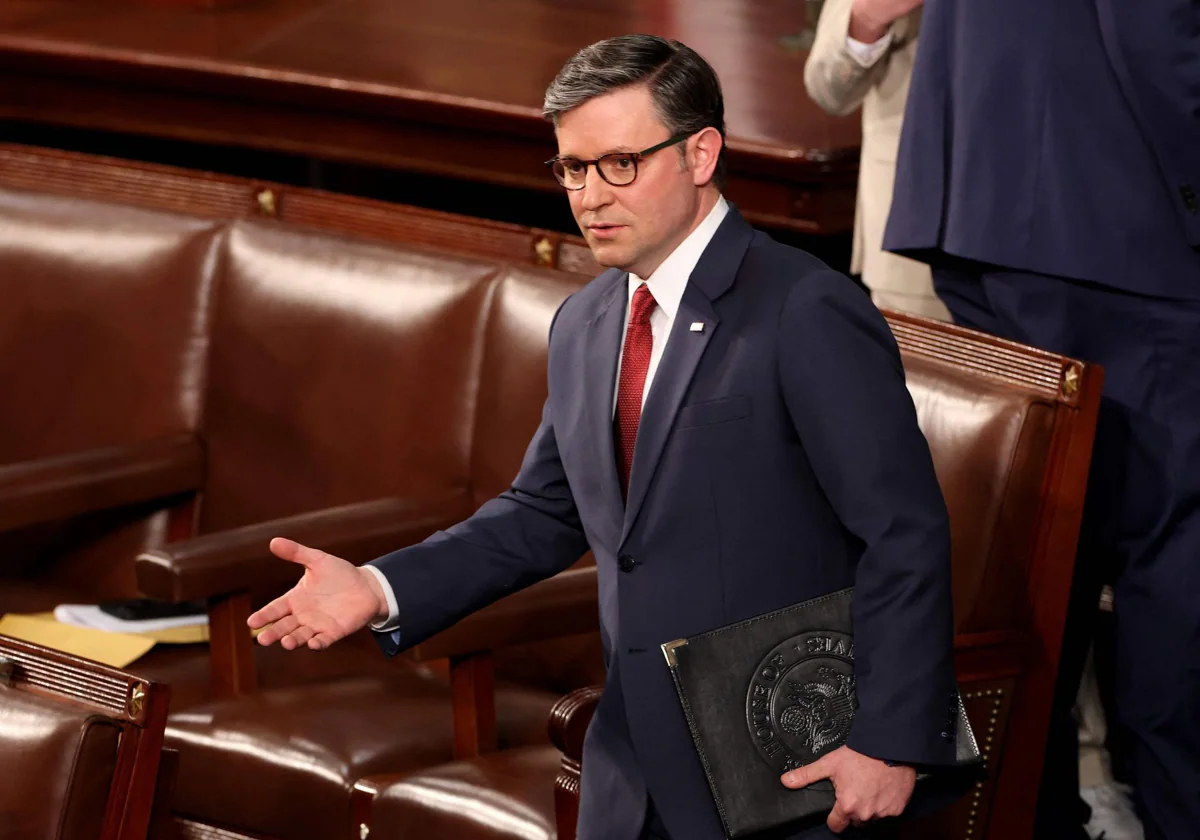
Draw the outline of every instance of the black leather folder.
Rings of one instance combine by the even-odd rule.
[[[661,646],[728,838],[743,838],[793,825],[796,829],[823,821],[836,802],[832,783],[823,780],[801,790],[787,789],[779,779],[785,771],[811,763],[845,743],[857,708],[854,669],[854,643],[851,618],[852,588],[761,616]],[[984,774],[984,764],[958,691],[947,702],[947,724],[956,744],[956,764],[944,767],[919,768],[918,783],[906,813],[926,813],[945,806],[967,792]]]

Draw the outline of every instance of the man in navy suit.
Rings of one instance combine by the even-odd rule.
[[[1200,250],[1200,3],[1190,0],[926,0],[921,37],[906,113],[885,248],[932,263],[935,289],[959,323],[1104,365],[1105,385],[1055,713],[1060,724],[1068,722],[1103,578],[1115,577],[1117,704],[1121,722],[1133,733],[1132,776],[1148,838],[1190,839],[1200,834]],[[1045,816],[1071,796],[1043,787],[1043,835],[1057,839],[1072,836]],[[1048,785],[1071,774],[1070,751],[1049,751],[1045,773]]]
[[[691,49],[653,36],[625,36],[589,46],[569,61],[546,93],[545,111],[555,124],[559,151],[551,166],[598,261],[612,267],[563,303],[551,327],[545,413],[512,487],[463,523],[360,569],[318,551],[276,539],[271,550],[307,567],[300,585],[250,618],[262,643],[321,648],[371,621],[388,652],[421,642],[477,608],[571,566],[590,547],[596,558],[607,682],[586,738],[579,829],[580,840],[718,840],[724,833],[658,645],[854,585],[858,711],[846,746],[780,782],[796,788],[827,777],[837,785],[838,805],[824,825],[794,835],[810,839],[900,813],[912,792],[916,766],[952,763],[953,746],[942,733],[953,683],[948,523],[945,508],[888,326],[860,288],[813,257],[756,233],[722,197],[724,120],[720,86],[710,66]]]

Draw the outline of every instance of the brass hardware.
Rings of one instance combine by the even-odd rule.
[[[0,686],[10,686],[15,682],[16,666],[16,662],[10,658],[4,657],[0,657]]]
[[[1061,386],[1062,395],[1066,398],[1072,398],[1077,394],[1080,383],[1080,370],[1078,365],[1072,364],[1064,370]]]
[[[266,216],[275,217],[278,213],[278,203],[276,194],[274,190],[265,187],[256,194],[256,198],[260,213]]]
[[[369,837],[370,831],[369,826],[365,823],[361,823],[359,827],[359,834],[360,840],[365,840]]]
[[[548,237],[542,237],[535,241],[533,248],[537,264],[541,266],[552,267],[554,262],[555,248],[553,244]]]
[[[128,711],[131,717],[135,719],[140,719],[143,713],[146,695],[145,685],[141,683],[137,683],[132,687],[129,698],[128,707]]]
[[[677,666],[677,660],[675,652],[678,648],[687,646],[688,642],[686,639],[679,639],[674,641],[662,644],[661,648],[664,654],[668,666],[673,669]]]

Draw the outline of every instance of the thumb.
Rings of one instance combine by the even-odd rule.
[[[272,539],[269,545],[270,551],[278,558],[310,568],[324,556],[324,552],[308,547],[289,539],[276,537]]]
[[[804,788],[818,781],[831,778],[835,768],[831,753],[812,763],[785,773],[781,778],[782,783],[787,787],[793,789]]]

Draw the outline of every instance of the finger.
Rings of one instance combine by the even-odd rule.
[[[281,638],[281,645],[288,650],[293,650],[306,645],[311,638],[317,634],[311,627],[302,625]]]
[[[276,622],[291,614],[291,607],[286,595],[275,599],[256,612],[252,613],[247,620],[248,626],[252,629],[258,629],[271,623]]]
[[[337,641],[340,637],[328,632],[322,632],[310,639],[307,646],[312,650],[324,650]]]
[[[817,781],[831,778],[833,770],[833,764],[826,756],[817,761],[805,766],[790,771],[782,776],[781,780],[786,787],[793,789],[803,788]]]
[[[264,629],[258,636],[258,642],[264,646],[268,646],[288,635],[300,625],[299,620],[293,615],[289,614],[277,622]]]
[[[301,544],[289,539],[276,537],[269,542],[269,550],[278,558],[301,565],[307,568],[311,568],[312,564],[324,557],[325,553]]]
[[[850,824],[850,818],[840,802],[836,802],[827,820],[827,825],[833,833],[839,834],[845,830]]]

